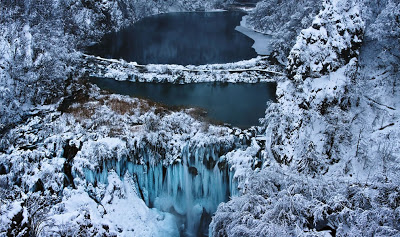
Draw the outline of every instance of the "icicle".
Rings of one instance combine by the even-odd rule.
[[[94,173],[93,171],[87,168],[84,168],[84,172],[85,180],[88,182],[93,184],[95,180]]]
[[[135,183],[138,196],[144,199],[145,203],[150,207],[154,207],[162,211],[177,213],[186,219],[186,229],[189,235],[195,235],[198,231],[202,214],[211,215],[215,212],[219,203],[227,201],[229,196],[238,195],[237,181],[233,179],[235,173],[229,170],[229,166],[225,162],[225,156],[219,157],[220,149],[219,145],[213,146],[199,146],[191,149],[188,142],[181,150],[180,159],[165,168],[161,163],[154,163],[154,157],[151,157],[151,153],[145,149],[141,149],[137,154],[139,160],[146,162],[146,164],[138,164],[127,160],[127,157],[122,157],[118,160],[111,160],[103,161],[102,168],[95,171],[88,169],[84,169],[84,175],[88,183],[100,182],[105,184],[107,180],[108,171],[114,169],[122,180],[125,176],[130,178]]]

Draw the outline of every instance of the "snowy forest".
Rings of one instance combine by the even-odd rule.
[[[306,236],[400,236],[400,0],[271,0],[251,1],[251,7],[243,7],[246,1],[218,0],[0,0],[0,236]],[[237,62],[188,66],[159,64],[141,65],[121,59],[107,59],[87,54],[87,48],[97,44],[105,35],[122,30],[147,17],[165,13],[238,11],[245,12],[240,26],[257,33],[268,36],[269,54]],[[94,76],[143,83],[193,84],[198,83],[262,83],[267,81],[276,83],[276,100],[265,103],[265,115],[251,128],[243,128],[204,119],[202,110],[186,107],[170,106],[144,98],[111,93],[101,89],[87,78]]]

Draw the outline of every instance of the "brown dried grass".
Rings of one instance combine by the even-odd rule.
[[[138,107],[138,103],[135,101],[134,101],[131,103],[123,100],[119,100],[115,98],[111,98],[110,100],[106,101],[106,105],[113,111],[119,114],[123,115],[129,113],[129,114],[132,113],[133,110]]]
[[[91,118],[95,113],[96,108],[95,105],[89,104],[75,104],[74,106],[70,106],[66,112],[70,113],[71,114],[79,121],[80,121]]]

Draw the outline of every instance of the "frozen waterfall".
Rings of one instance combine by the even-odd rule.
[[[112,169],[123,179],[126,172],[132,175],[137,184],[139,190],[138,194],[146,203],[150,207],[175,214],[177,218],[179,227],[185,236],[206,236],[208,232],[208,225],[211,220],[211,216],[216,210],[218,205],[222,202],[227,201],[230,196],[237,195],[238,191],[236,182],[233,179],[233,171],[231,171],[229,166],[219,146],[203,146],[191,148],[189,143],[182,148],[180,157],[175,160],[174,163],[166,166],[160,162],[157,164],[151,164],[147,162],[141,164],[131,161],[132,159],[125,158],[118,160],[109,160],[103,161],[102,166],[95,170],[85,169],[85,178],[87,182],[94,184],[107,182],[108,171]],[[150,161],[149,156],[151,152],[141,151],[140,154],[141,161]]]

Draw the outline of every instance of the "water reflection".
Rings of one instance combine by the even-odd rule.
[[[259,124],[258,119],[264,117],[267,101],[275,99],[276,83],[259,83],[255,84],[241,83],[231,84],[233,83],[207,83],[185,84],[184,85],[165,83],[144,83],[124,81],[117,81],[112,79],[100,78],[91,78],[91,82],[97,84],[100,88],[115,93],[132,96],[146,98],[156,102],[162,103],[167,105],[176,106],[199,107],[205,109],[208,113],[208,118],[230,124],[242,128],[247,128],[251,126]]]
[[[238,12],[190,12],[188,13],[171,13],[152,16],[143,19],[132,26],[118,32],[109,34],[102,39],[101,43],[88,49],[89,53],[109,58],[120,58],[130,61],[135,61],[141,64],[157,63],[166,64],[180,64],[185,65],[192,64],[197,65],[204,64],[233,62],[252,58],[258,55],[251,46],[255,42],[235,29],[239,24],[244,13]]]

